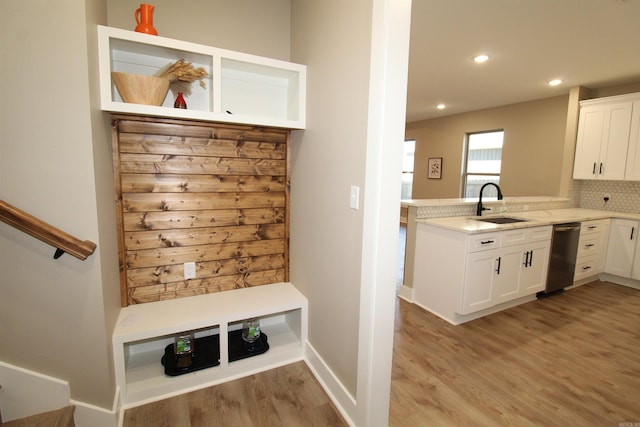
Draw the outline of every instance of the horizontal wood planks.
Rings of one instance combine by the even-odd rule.
[[[289,195],[288,130],[213,123],[124,116],[113,116],[113,150],[120,256],[122,304],[126,305],[288,281],[288,199]],[[184,266],[185,262],[196,262],[196,279],[184,280]]]

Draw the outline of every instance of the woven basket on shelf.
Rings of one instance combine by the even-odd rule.
[[[111,72],[112,79],[120,95],[125,102],[130,103],[159,106],[163,103],[167,95],[170,83],[167,78],[126,73],[118,72]]]

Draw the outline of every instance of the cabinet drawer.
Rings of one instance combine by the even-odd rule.
[[[502,246],[504,247],[523,243],[547,240],[551,240],[552,230],[552,226],[543,226],[541,227],[536,227],[526,228],[504,231],[502,234]]]
[[[598,233],[608,228],[610,220],[606,219],[601,220],[583,221],[581,224],[581,229],[580,234],[581,236],[585,235]]]
[[[474,235],[469,238],[469,243],[468,252],[474,252],[486,250],[500,247],[501,243],[501,237],[500,233],[485,233],[487,234]]]
[[[574,282],[597,274],[601,273],[597,267],[597,258],[594,254],[594,256],[586,257],[578,260],[576,264],[574,276]]]
[[[597,254],[600,248],[600,243],[601,239],[599,234],[592,235],[591,233],[586,235],[581,235],[578,248],[578,253],[577,255],[578,259],[582,258],[586,256],[591,256]]]

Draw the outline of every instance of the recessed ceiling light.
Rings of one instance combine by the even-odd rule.
[[[561,79],[553,79],[549,81],[548,80],[548,85],[553,86],[561,85],[562,81]]]
[[[442,110],[446,108],[446,105],[441,103],[442,104],[437,104],[436,107],[437,109]]]
[[[483,63],[489,60],[489,56],[485,54],[481,54],[474,57],[473,56],[473,61],[477,63]]]

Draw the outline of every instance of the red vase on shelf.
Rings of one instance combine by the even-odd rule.
[[[174,108],[185,109],[187,109],[187,105],[182,92],[178,92],[178,94],[174,103]]]

